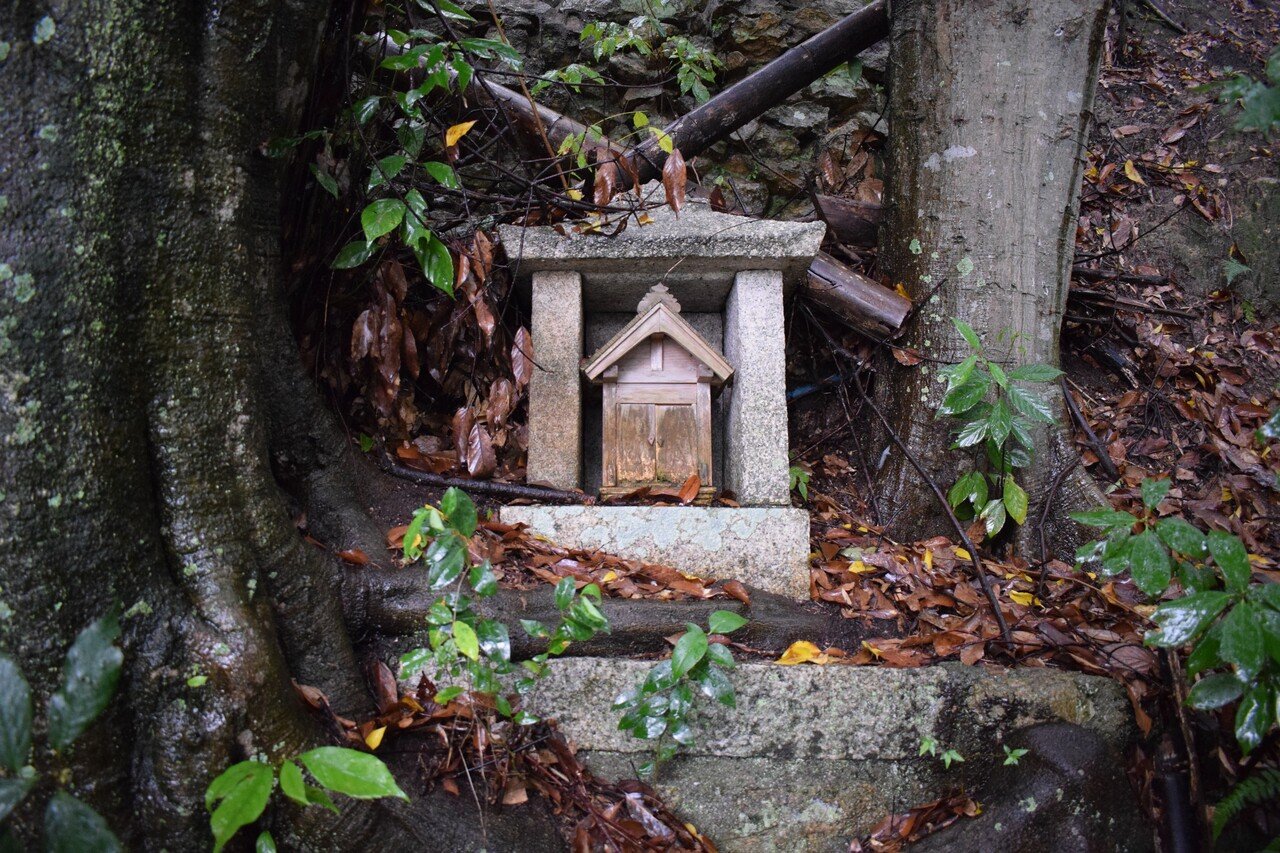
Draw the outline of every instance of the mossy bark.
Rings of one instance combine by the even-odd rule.
[[[66,755],[53,755],[38,735],[35,763],[48,781],[10,820],[28,843],[38,837],[42,803],[57,780],[97,808],[130,848],[208,849],[204,787],[221,768],[252,755],[287,757],[325,739],[292,692],[291,678],[322,688],[340,713],[362,713],[370,706],[344,615],[343,600],[355,599],[336,565],[297,535],[290,506],[271,467],[299,455],[296,478],[314,484],[353,462],[299,363],[280,304],[280,166],[259,153],[269,136],[291,132],[300,112],[329,8],[306,2],[14,2],[0,13],[0,37],[9,49],[0,66],[0,436],[0,645],[20,661],[43,706],[69,642],[86,623],[116,605],[125,610],[126,674],[110,709]],[[362,846],[382,806],[360,806],[329,822],[319,811],[280,813],[277,838],[294,846],[338,849]],[[200,688],[187,685],[194,674],[208,677]]]
[[[922,353],[924,362],[908,369],[890,361],[883,370],[876,393],[895,429],[945,491],[972,462],[965,452],[952,450],[948,421],[934,417],[945,391],[936,368],[965,359],[970,349],[951,322],[958,317],[974,327],[991,356],[1004,365],[1059,363],[1059,339],[1073,254],[1084,145],[1098,71],[1108,0],[994,0],[978,4],[956,0],[895,0],[891,7],[888,176],[881,259],[893,281],[904,285],[918,307],[901,343]],[[952,532],[940,508],[904,455],[892,450],[877,479],[884,521],[899,535],[913,538]],[[1035,520],[1058,471],[1076,455],[1061,427],[1035,431],[1035,464],[1016,475],[1031,497],[1031,515],[1019,533],[1021,545],[1037,558]],[[1080,468],[1054,494],[1048,542],[1072,537],[1061,509],[1092,503],[1100,496]],[[1056,384],[1028,386],[1067,423]]]

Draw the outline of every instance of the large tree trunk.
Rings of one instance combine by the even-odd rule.
[[[889,366],[882,373],[876,393],[897,432],[945,490],[972,461],[964,451],[952,451],[949,424],[934,418],[944,390],[935,373],[939,364],[960,362],[970,350],[951,322],[954,316],[967,321],[1004,365],[1059,362],[1059,334],[1069,282],[1084,145],[1098,69],[1108,0],[985,0],[894,0],[891,6],[891,54],[889,168],[881,258],[893,281],[904,283],[918,308],[901,343],[919,350],[926,360],[916,367]],[[877,480],[886,523],[901,535],[915,537],[951,532],[940,509],[904,455],[892,451]],[[1017,474],[1033,500],[1024,538],[1059,469],[1075,454],[1062,429],[1040,429],[1035,435],[1036,464]],[[1098,493],[1080,474],[1066,478],[1054,500],[1064,506],[1092,502]],[[1056,385],[1030,387],[1047,401],[1066,423]],[[1000,333],[1017,335],[1015,347],[997,342]]]
[[[0,38],[13,46],[0,72],[0,194],[7,200],[0,255],[10,272],[3,284],[0,501],[0,584],[4,598],[3,646],[21,662],[42,707],[69,642],[86,623],[117,604],[131,612],[125,620],[126,673],[111,708],[65,756],[37,745],[35,764],[51,781],[55,773],[102,814],[130,848],[208,849],[204,788],[219,770],[252,754],[287,757],[324,739],[291,690],[291,677],[324,689],[340,712],[363,713],[369,703],[343,614],[343,578],[335,564],[300,538],[270,467],[295,452],[308,457],[310,482],[346,458],[331,429],[298,422],[301,414],[320,412],[318,396],[304,377],[286,327],[279,292],[279,166],[258,153],[269,135],[290,131],[303,103],[327,7],[313,2],[33,3],[14,1],[0,20]],[[330,821],[314,809],[277,829],[292,846],[349,847],[361,845],[380,806],[365,806]],[[11,818],[21,836],[33,847],[50,781]],[[46,14],[54,24],[51,38],[31,37]],[[197,689],[186,682],[197,672],[209,680]]]

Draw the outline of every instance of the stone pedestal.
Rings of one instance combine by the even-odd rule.
[[[800,599],[809,598],[809,520],[807,511],[790,507],[761,507],[739,508],[716,507],[592,506],[508,506],[499,510],[502,523],[523,523],[562,546],[602,551],[669,566],[704,578],[737,579],[763,590]]]

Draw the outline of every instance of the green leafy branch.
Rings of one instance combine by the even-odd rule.
[[[1259,80],[1242,73],[1214,86],[1220,87],[1219,101],[1224,104],[1239,103],[1241,110],[1235,121],[1236,129],[1242,131],[1255,130],[1267,135],[1280,129],[1280,46],[1269,55],[1264,69],[1265,79]]]
[[[474,606],[477,600],[493,596],[499,588],[489,560],[470,565],[467,546],[478,525],[477,509],[468,494],[454,487],[444,492],[439,506],[425,506],[416,511],[404,535],[403,554],[408,564],[422,559],[426,567],[428,587],[439,595],[427,612],[429,648],[414,648],[399,659],[402,676],[431,668],[437,681],[450,682],[436,692],[435,701],[442,705],[470,691],[490,696],[499,713],[521,724],[537,722],[536,716],[516,708],[502,692],[501,677],[515,672],[508,627],[500,621],[480,616]],[[547,651],[519,664],[525,673],[514,682],[517,695],[524,695],[546,671],[549,657],[562,654],[571,642],[588,640],[598,632],[609,630],[608,621],[599,608],[602,596],[597,584],[588,584],[578,592],[573,577],[566,577],[555,586],[554,599],[562,618],[553,629],[535,620],[520,620],[528,635],[548,641]]]
[[[277,768],[263,761],[249,760],[236,763],[215,778],[206,789],[205,804],[211,814],[210,823],[215,841],[214,852],[218,853],[239,829],[258,820],[264,812],[278,779],[281,792],[290,800],[303,807],[319,806],[337,814],[338,810],[329,795],[329,791],[358,799],[374,799],[391,797],[409,800],[383,762],[373,755],[349,748],[324,746],[303,753],[296,758],[319,784],[309,784],[295,760],[286,760]],[[275,853],[276,843],[268,830],[262,830],[256,841],[256,853]]]
[[[1142,517],[1104,507],[1071,515],[1076,521],[1102,530],[1104,538],[1079,549],[1077,560],[1098,565],[1102,574],[1110,576],[1128,571],[1139,589],[1153,599],[1164,595],[1176,577],[1183,593],[1158,605],[1152,618],[1160,629],[1146,633],[1145,641],[1152,646],[1171,649],[1192,647],[1184,669],[1188,678],[1198,678],[1189,692],[1187,703],[1200,710],[1218,710],[1238,701],[1234,724],[1237,743],[1246,755],[1258,746],[1276,721],[1276,706],[1280,696],[1280,583],[1252,583],[1252,568],[1247,550],[1239,537],[1222,530],[1203,532],[1180,517],[1156,518],[1156,509],[1170,489],[1170,481],[1147,479],[1140,485],[1144,511]]]
[[[656,664],[642,683],[618,696],[614,703],[614,709],[624,711],[617,727],[637,738],[655,741],[655,755],[638,770],[642,776],[653,776],[661,764],[674,756],[681,748],[693,745],[694,737],[690,721],[694,712],[695,686],[707,697],[716,700],[729,707],[737,707],[733,684],[725,673],[736,665],[732,654],[725,644],[712,641],[708,635],[728,635],[744,626],[748,620],[731,611],[717,610],[709,616],[707,631],[692,623],[686,623],[686,631],[676,642],[671,658]]]
[[[982,518],[988,537],[1000,533],[1009,518],[1019,524],[1025,523],[1030,501],[1027,492],[1017,483],[1013,470],[1031,465],[1034,423],[1052,424],[1055,420],[1046,401],[1017,383],[1050,383],[1063,374],[1059,369],[1043,364],[1022,365],[1007,371],[997,362],[987,357],[977,333],[963,320],[951,319],[973,353],[960,363],[942,367],[938,373],[946,382],[946,393],[936,415],[957,420],[955,448],[984,447],[988,470],[973,469],[959,477],[948,493],[948,501],[961,519]]]
[[[115,644],[121,630],[114,613],[94,621],[77,635],[66,655],[62,670],[62,682],[46,703],[48,746],[58,753],[66,752],[104,710],[117,689],[124,653]],[[5,774],[0,779],[0,821],[6,820],[36,786],[40,776],[30,762],[33,745],[33,707],[30,687],[17,664],[9,656],[0,655],[0,766]],[[44,818],[46,849],[120,851],[124,849],[102,816],[88,805],[66,791],[57,790],[47,805]],[[5,840],[13,842],[6,830]],[[16,850],[16,841],[8,846]]]
[[[613,22],[590,22],[581,31],[581,40],[590,45],[593,57],[597,62],[621,52],[632,51],[646,58],[655,54],[654,42],[659,42],[657,52],[669,59],[681,93],[691,95],[699,104],[711,99],[707,84],[714,83],[717,70],[724,67],[722,61],[709,49],[682,35],[668,36],[665,25],[654,15],[633,17],[626,25]],[[559,74],[575,66],[569,66],[554,74]]]

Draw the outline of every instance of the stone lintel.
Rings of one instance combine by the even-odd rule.
[[[724,355],[735,368],[734,384],[724,393],[729,394],[725,445],[724,484],[744,506],[767,505],[789,506],[789,458],[785,339],[781,274],[776,271],[755,270],[738,273],[726,306],[724,325]]]
[[[763,590],[802,600],[809,599],[809,519],[806,511],[789,507],[754,508],[619,506],[506,506],[499,511],[502,523],[522,523],[564,547],[600,550],[630,558],[667,565],[684,572],[714,579],[735,579]]]
[[[565,489],[580,488],[581,482],[582,389],[579,375],[583,341],[582,281],[579,273],[542,271],[534,274],[532,285],[532,339],[534,367],[529,390],[529,442],[527,458],[527,481]]]
[[[666,205],[648,210],[654,221],[642,226],[633,222],[620,235],[561,233],[552,227],[499,226],[500,238],[522,285],[527,274],[550,270],[580,272],[584,278],[584,303],[590,311],[629,311],[655,281],[666,281],[685,309],[692,312],[721,311],[737,272],[755,269],[778,271],[788,289],[803,279],[827,229],[823,222],[788,222],[747,218],[713,211],[705,201],[690,199],[677,217]]]

